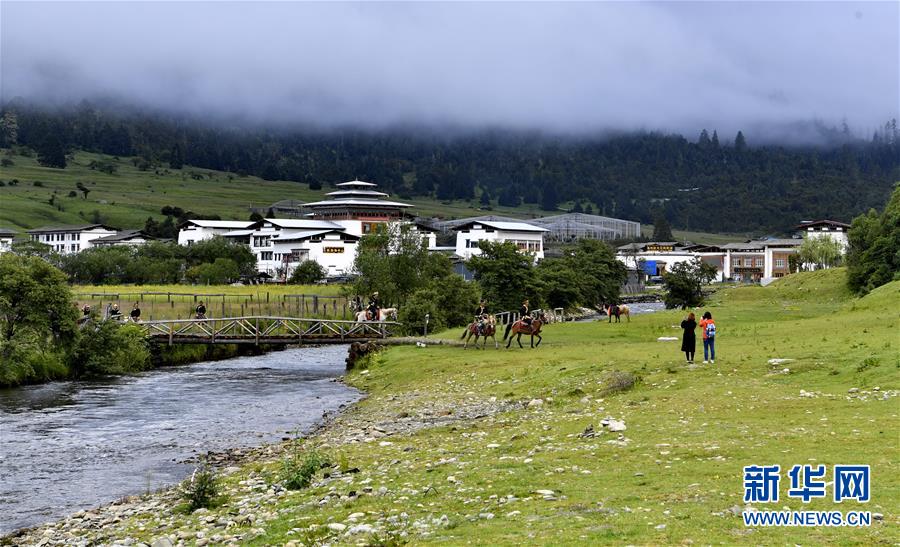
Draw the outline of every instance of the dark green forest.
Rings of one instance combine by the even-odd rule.
[[[434,130],[399,129],[376,132],[357,130],[269,129],[129,108],[100,108],[89,103],[48,109],[17,100],[4,105],[0,122],[0,146],[26,146],[35,150],[43,164],[64,169],[66,152],[79,149],[119,156],[138,156],[145,167],[187,165],[310,184],[313,188],[356,178],[375,181],[397,197],[430,196],[440,200],[471,199],[484,205],[534,203],[551,212],[561,206],[649,223],[662,212],[675,227],[714,232],[783,231],[803,219],[830,218],[847,222],[860,213],[884,204],[900,174],[900,141],[896,120],[892,120],[866,139],[856,138],[845,129],[817,127],[830,145],[817,147],[754,145],[754,134],[719,135],[712,127],[693,136],[647,132],[589,137],[560,137],[535,132],[490,130],[442,134]]]

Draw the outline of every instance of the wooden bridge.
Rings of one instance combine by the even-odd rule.
[[[372,321],[362,322],[313,318],[298,318],[267,316],[239,317],[178,320],[153,320],[139,323],[149,338],[169,345],[180,344],[299,344],[307,343],[324,344],[344,343],[389,338],[399,323],[387,321]]]

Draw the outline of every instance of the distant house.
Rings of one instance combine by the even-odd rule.
[[[251,221],[205,220],[189,220],[180,225],[178,240],[178,245],[190,245],[197,242],[209,239],[217,235],[220,235],[237,230],[246,229],[254,223]]]
[[[675,242],[660,242],[636,243],[620,246],[615,256],[629,268],[641,269],[649,276],[662,276],[676,264],[698,259],[716,268],[718,280],[739,280],[747,282],[764,282],[787,275],[790,271],[790,256],[797,253],[803,240],[798,238],[790,239],[773,239],[751,240],[720,245],[680,245]]]
[[[145,244],[149,242],[158,240],[160,239],[147,234],[141,230],[125,230],[117,232],[111,236],[107,236],[95,239],[92,243],[93,246],[136,246]]]
[[[16,234],[16,232],[10,229],[4,228],[0,228],[0,253],[11,251],[11,247]]]
[[[848,245],[848,232],[852,225],[841,222],[830,220],[819,220],[817,221],[804,221],[795,228],[796,234],[806,239],[826,237],[838,242],[841,246],[842,252],[845,252]]]
[[[118,232],[114,228],[101,224],[88,224],[86,225],[77,225],[45,227],[27,231],[32,241],[39,242],[48,245],[55,251],[61,254],[72,254],[92,247],[95,240],[105,237],[114,235]]]
[[[472,221],[455,227],[456,235],[456,245],[455,254],[464,259],[482,254],[478,244],[482,241],[501,242],[509,242],[515,244],[520,252],[533,254],[536,260],[544,259],[543,235],[549,230],[522,222],[490,221]]]

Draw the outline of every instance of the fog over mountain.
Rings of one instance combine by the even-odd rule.
[[[532,129],[575,134],[644,129],[679,131],[693,137],[704,126],[731,138],[740,128],[761,138],[810,139],[804,128],[815,119],[834,126],[846,121],[854,132],[864,137],[900,111],[900,5],[896,2],[502,3],[153,3],[3,2],[0,6],[0,97],[5,102],[17,97],[54,103],[104,97],[173,110],[272,124],[305,124],[379,129],[399,125],[442,127]]]

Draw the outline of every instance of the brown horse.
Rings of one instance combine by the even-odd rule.
[[[542,339],[540,332],[543,324],[547,324],[547,320],[544,314],[540,313],[538,317],[532,319],[530,327],[525,321],[521,319],[513,323],[508,324],[503,338],[505,340],[509,338],[506,348],[508,349],[513,339],[510,333],[516,335],[516,340],[520,347],[523,348],[521,341],[521,334],[527,334],[531,336],[531,347],[534,348],[540,345]],[[534,343],[534,336],[537,336],[538,340],[537,344]]]
[[[466,349],[473,334],[475,337],[474,345],[477,349],[477,344],[479,337],[483,337],[482,349],[485,348],[488,336],[493,339],[495,344],[495,350],[500,346],[495,337],[496,330],[495,317],[486,313],[482,320],[475,321],[469,324],[461,337],[466,339],[463,349]]]
[[[609,318],[607,322],[612,322],[613,317],[615,317],[616,322],[620,322],[620,316],[624,315],[627,319],[628,322],[630,322],[630,310],[627,305],[624,304],[620,305],[610,305],[606,307],[606,312]]]

